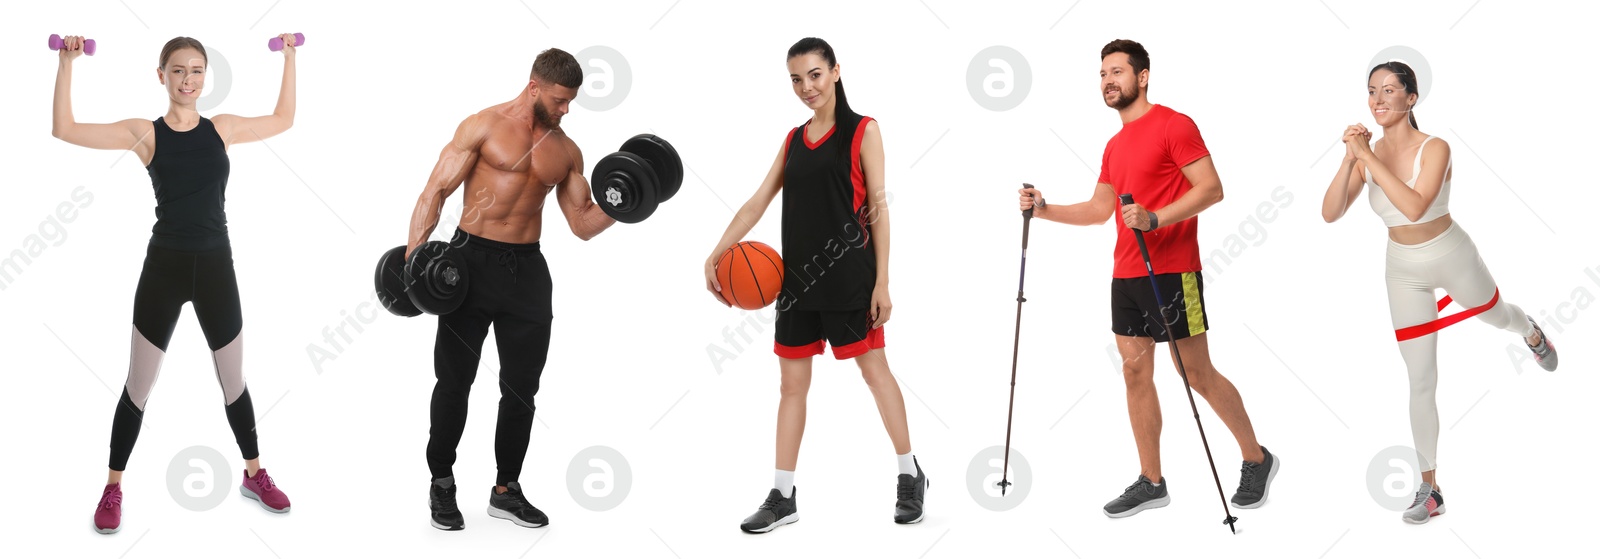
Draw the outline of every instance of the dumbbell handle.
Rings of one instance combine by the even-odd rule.
[[[274,52],[281,51],[285,46],[281,37],[272,37],[268,42],[269,51],[270,50]],[[295,38],[294,46],[297,47],[305,45],[305,39],[303,34],[298,32],[293,34]]]
[[[64,40],[59,34],[50,34],[48,42],[50,50],[61,50],[66,45]],[[92,56],[96,53],[96,43],[94,39],[85,39],[82,49],[85,54]]]

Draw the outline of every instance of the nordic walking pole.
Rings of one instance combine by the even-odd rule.
[[[1008,487],[1013,484],[1008,481],[1009,463],[1009,448],[1011,439],[1012,423],[1012,413],[1014,409],[1016,378],[1020,340],[1020,322],[1022,305],[1025,301],[1023,292],[1026,264],[1026,256],[1030,221],[1033,216],[1033,208],[1022,211],[1023,225],[1021,264],[1019,274],[1019,287],[1017,297],[1017,314],[1014,341],[1013,361],[1010,388],[1010,397],[1008,408],[1005,455],[1003,461],[1002,480],[998,483],[1004,496]],[[1033,188],[1032,184],[1022,183],[1025,188]],[[1039,204],[1036,199],[1035,205]]]
[[[1230,532],[1236,533],[1235,526],[1237,518],[1232,515],[1220,481],[1198,413],[1191,389],[1176,341],[1169,333],[1167,343],[1184,384],[1188,398],[1202,441],[1225,512],[1225,519],[1223,523],[1228,525]],[[1141,252],[1162,318],[1163,329],[1170,331],[1166,313],[1166,306],[1162,299],[1161,292],[1154,274],[1147,246],[1142,231],[1135,228],[1134,233]],[[1120,194],[1119,199],[1121,205],[1133,204],[1132,194]]]

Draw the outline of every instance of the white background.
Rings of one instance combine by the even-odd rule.
[[[424,7],[289,0],[199,4],[130,0],[17,4],[0,25],[7,67],[6,203],[0,205],[0,257],[41,237],[46,247],[0,289],[6,380],[0,394],[0,476],[6,487],[0,542],[6,555],[94,557],[551,556],[707,557],[819,555],[896,557],[1213,555],[1510,557],[1575,554],[1594,519],[1584,473],[1593,460],[1595,295],[1600,293],[1589,175],[1579,167],[1595,150],[1593,7],[1580,3],[1486,1],[1241,3],[1141,2],[812,2],[805,5],[707,2],[447,2]],[[585,244],[551,220],[542,244],[556,277],[556,328],[522,483],[553,525],[532,531],[487,517],[498,358],[486,352],[456,470],[466,532],[429,529],[424,501],[433,319],[372,315],[372,265],[380,252],[404,241],[409,213],[438,152],[463,116],[518,95],[536,53],[553,45],[575,53],[593,44],[615,48],[631,68],[631,91],[612,111],[574,110],[563,122],[592,164],[630,135],[651,130],[674,143],[689,169],[681,192],[645,224],[617,226]],[[1210,147],[1228,197],[1201,217],[1202,252],[1244,246],[1230,262],[1206,268],[1213,361],[1240,388],[1261,440],[1284,460],[1266,506],[1239,512],[1241,535],[1228,536],[1180,382],[1167,362],[1158,368],[1171,507],[1110,521],[1098,509],[1137,475],[1138,466],[1108,330],[1107,293],[1114,228],[1034,223],[1016,400],[1015,448],[1032,465],[1025,500],[1005,513],[982,508],[967,490],[973,456],[1003,442],[1019,235],[1014,188],[1029,180],[1057,204],[1089,196],[1104,143],[1120,125],[1097,95],[1098,49],[1114,37],[1141,40],[1153,55],[1151,99],[1194,117]],[[757,538],[735,529],[769,489],[778,376],[768,325],[734,349],[723,332],[746,318],[703,293],[700,265],[739,204],[756,188],[788,129],[810,116],[788,88],[784,51],[809,34],[836,46],[854,108],[881,121],[887,150],[894,237],[889,358],[905,392],[915,450],[933,481],[924,524],[892,525],[894,454],[854,364],[817,359],[799,481],[803,522]],[[299,30],[309,38],[300,53],[297,125],[268,143],[236,146],[227,207],[248,335],[246,369],[259,420],[262,460],[295,503],[289,515],[268,515],[233,489],[241,467],[193,311],[180,321],[125,480],[124,530],[107,538],[89,530],[101,488],[113,407],[126,371],[131,301],[153,218],[149,180],[134,157],[73,147],[48,136],[56,55],[40,47],[49,33],[90,35],[101,50],[76,62],[74,101],[80,122],[160,117],[166,103],[153,71],[161,44],[177,34],[197,37],[228,60],[232,83],[216,112],[261,115],[273,109],[282,58],[262,47],[268,36]],[[1342,154],[1333,144],[1345,125],[1365,121],[1364,80],[1370,58],[1396,44],[1426,55],[1432,92],[1416,110],[1422,128],[1455,148],[1453,214],[1475,239],[1507,299],[1539,319],[1563,353],[1560,371],[1546,374],[1517,352],[1515,336],[1472,321],[1445,330],[1440,346],[1441,479],[1451,512],[1424,526],[1407,525],[1369,496],[1369,487],[1402,470],[1368,467],[1382,449],[1409,443],[1406,376],[1391,335],[1382,278],[1384,230],[1362,202],[1334,226],[1321,222],[1319,202]],[[1004,44],[1025,55],[1033,84],[1015,110],[989,112],[968,93],[967,68],[978,50]],[[616,509],[591,512],[567,491],[574,455],[600,444],[626,457],[632,490]],[[223,504],[202,513],[181,508],[165,482],[172,458],[198,444],[229,457]],[[1202,416],[1229,494],[1237,480],[1238,446],[1202,402]],[[80,185],[94,198],[58,227],[49,219]],[[777,246],[778,207],[750,235]],[[738,355],[717,369],[707,354],[713,343]],[[349,319],[348,338],[331,347],[324,332]],[[442,233],[461,208],[451,199]],[[314,363],[313,346],[338,358]],[[1262,202],[1283,207],[1253,219]]]

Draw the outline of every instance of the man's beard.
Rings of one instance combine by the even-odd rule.
[[[1119,95],[1116,102],[1107,101],[1107,106],[1117,110],[1121,110],[1126,108],[1135,102],[1139,100],[1139,93],[1136,89],[1130,93],[1126,90],[1118,89]]]
[[[536,101],[533,106],[533,111],[535,122],[545,128],[551,129],[555,129],[559,128],[560,120],[545,109],[544,105],[540,102]]]

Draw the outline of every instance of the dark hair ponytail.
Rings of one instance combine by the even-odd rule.
[[[837,67],[838,63],[834,50],[829,43],[822,39],[814,37],[806,37],[795,43],[789,50],[786,59],[807,54],[817,54],[826,61],[830,69]],[[844,86],[841,79],[835,85],[835,109],[834,113],[836,125],[850,122],[849,116],[854,114],[849,105]],[[847,149],[851,142],[840,143]]]
[[[1369,73],[1369,81],[1378,70],[1388,70],[1395,74],[1400,81],[1402,87],[1407,93],[1418,94],[1420,99],[1420,90],[1415,72],[1406,63],[1396,60],[1376,65]],[[1409,122],[1414,129],[1418,128],[1413,104],[1407,111]]]

